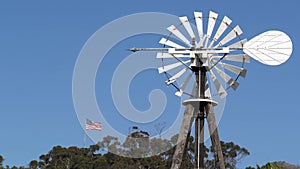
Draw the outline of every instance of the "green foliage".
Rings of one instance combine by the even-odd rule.
[[[4,159],[0,154],[0,166],[1,168],[4,160]]]
[[[285,169],[300,169],[300,166],[299,165],[295,166],[297,165],[292,165],[285,162],[281,162],[283,161],[279,162],[273,162],[273,164],[277,165],[277,166],[282,168]]]
[[[261,167],[260,169],[282,169],[284,168],[280,167],[273,163],[267,163],[267,164]]]
[[[59,146],[55,146],[46,154],[41,155],[38,160],[34,160],[29,163],[28,168],[20,167],[21,168],[13,167],[11,169],[88,169],[151,169],[155,168],[160,169],[167,169],[171,167],[173,155],[175,151],[178,134],[169,140],[158,138],[153,138],[151,139],[145,135],[144,136],[137,133],[133,133],[121,144],[116,137],[108,136],[96,145],[92,145],[88,148],[80,148],[72,146],[67,148]],[[227,168],[235,168],[235,166],[244,156],[249,155],[249,152],[245,149],[231,142],[229,143],[221,142],[223,152]],[[181,169],[193,168],[194,160],[194,139],[191,135],[187,141],[187,150],[184,155]],[[213,150],[211,146],[210,148],[206,148],[206,168],[214,168]],[[128,158],[123,156],[133,156],[138,158]],[[0,160],[3,159],[0,155]]]
[[[32,169],[37,169],[38,167],[38,162],[35,160],[34,160],[29,163],[29,167]]]
[[[256,169],[253,167],[247,166],[249,167],[244,168],[247,169]]]
[[[261,166],[257,165],[257,168],[252,167],[248,167],[245,169],[300,169],[300,166],[292,165],[285,162],[271,162],[270,164],[270,162],[266,164],[260,167]]]
[[[237,164],[238,163],[246,156],[250,154],[248,150],[237,145],[232,142],[224,143],[226,142],[221,141],[221,146],[225,164],[225,167],[228,169],[235,169]],[[215,162],[213,158],[209,159],[210,158],[207,158],[206,163],[206,168],[216,168]],[[213,156],[213,152],[214,152],[213,146],[211,146],[207,152],[208,154],[206,155],[210,156]]]
[[[256,169],[285,169],[281,167],[280,167],[277,165],[273,163],[267,163],[267,164],[261,167],[260,167],[258,164]],[[254,169],[256,168],[250,167],[245,168],[248,169]]]
[[[236,145],[232,142],[226,143],[222,141],[221,140],[221,145],[224,158],[225,166],[227,168],[234,169],[237,163],[241,161],[245,156],[250,155],[249,151],[247,149],[243,148],[238,145]]]

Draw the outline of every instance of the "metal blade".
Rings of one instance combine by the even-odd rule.
[[[173,42],[170,40],[163,38],[158,42],[161,44],[176,48],[186,48],[182,46],[177,44],[178,43]]]
[[[198,34],[200,39],[198,45],[197,43],[197,47],[202,47],[203,45],[204,36],[203,33],[203,19],[202,12],[194,12],[195,19],[198,32]]]
[[[212,11],[210,11],[209,14],[208,26],[207,30],[207,34],[206,34],[208,38],[210,38],[216,22],[216,20],[218,16],[218,14]]]
[[[238,26],[237,26],[223,38],[217,46],[214,47],[216,47],[223,46],[230,41],[237,37],[243,33],[240,27]]]
[[[214,28],[216,21],[216,20],[218,16],[218,14],[211,11],[210,10],[209,16],[208,25],[206,37],[205,41],[205,45],[203,45],[207,48],[208,47],[208,43]]]
[[[208,38],[204,35],[200,40],[198,44],[197,45],[198,49],[200,47],[203,47],[204,43],[204,41]]]
[[[250,57],[246,54],[240,54],[236,55],[229,55],[225,56],[224,60],[234,61],[239,62],[243,62],[250,63]]]
[[[173,34],[185,43],[190,47],[192,47],[192,45],[191,45],[189,40],[173,25],[172,25],[167,28],[172,34]]]
[[[243,68],[228,64],[221,62],[219,62],[222,67],[232,72],[245,78],[246,76],[247,70]]]
[[[214,68],[220,76],[221,77],[225,80],[225,81],[232,89],[236,90],[239,85],[239,83],[237,82],[228,75],[223,71],[222,71],[217,67],[215,66]]]
[[[159,73],[167,72],[168,71],[175,68],[184,65],[180,62],[176,62],[176,63],[168,65],[161,67],[158,68]],[[186,61],[183,61],[184,64],[186,64],[190,62],[190,60]]]
[[[180,20],[183,25],[188,33],[190,35],[191,39],[195,38],[195,35],[193,30],[191,26],[187,17],[185,16],[181,17],[179,17]]]
[[[169,85],[172,83],[174,83],[176,80],[178,78],[184,74],[189,68],[185,67],[185,68],[181,70],[173,76],[172,77],[167,80],[169,81],[166,81],[166,84]]]
[[[156,58],[161,59],[162,58],[166,59],[171,58],[176,58],[174,57],[179,58],[190,58],[190,56],[188,55],[176,54],[172,54],[166,53],[158,52]]]
[[[206,77],[205,88],[205,97],[211,98],[211,92],[209,86],[209,84],[207,79]]]
[[[250,63],[250,57],[246,54],[238,54],[236,55],[227,55],[222,59],[225,60],[239,62],[243,62]],[[223,57],[221,56],[213,56],[212,59],[220,59]]]
[[[193,85],[192,95],[191,98],[197,98],[198,96],[198,92],[197,94],[198,89],[196,88],[197,84],[196,83],[198,82],[195,81]]]
[[[292,53],[293,49],[293,45],[291,40],[290,37],[283,32],[279,31],[267,31],[255,37],[245,44],[244,47],[243,51],[250,56],[256,60],[264,64],[269,65],[279,65],[283,63],[288,60]]]
[[[176,92],[175,95],[180,97],[181,95],[182,97],[183,92],[185,89],[191,78],[193,74],[194,73],[190,73],[183,83],[181,85],[179,91]]]
[[[216,88],[219,95],[221,99],[224,99],[227,95],[227,93],[223,87],[219,82],[217,78],[211,69],[209,72],[215,87]]]
[[[214,42],[218,41],[218,40],[220,37],[228,27],[231,23],[232,21],[231,19],[226,16],[225,16],[222,21],[214,37],[209,46],[210,47],[212,46]]]
[[[208,44],[209,40],[208,36],[206,35],[204,47],[207,48],[208,48]]]
[[[247,42],[247,39],[243,39],[243,40],[237,42],[227,47],[231,48],[229,49],[232,50],[236,50],[243,49],[244,44]]]

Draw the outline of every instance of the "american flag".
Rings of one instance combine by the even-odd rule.
[[[85,126],[86,130],[100,130],[101,132],[102,128],[102,124],[98,122],[94,122],[88,119],[86,119],[86,122]]]

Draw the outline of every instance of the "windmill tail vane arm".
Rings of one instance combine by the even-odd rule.
[[[198,51],[209,51],[207,50],[217,51],[228,50],[233,51],[238,50],[242,50],[242,48],[233,47],[223,48],[202,48],[204,47],[198,48],[138,48],[134,47],[129,49],[128,50],[132,52],[145,51],[168,51],[174,49],[172,50],[179,51],[184,51],[188,50],[197,52]],[[215,53],[217,52],[212,52]]]
[[[129,51],[135,52],[140,51],[168,51],[168,48],[130,48]]]

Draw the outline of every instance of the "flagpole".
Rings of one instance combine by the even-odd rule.
[[[84,148],[86,148],[86,118],[85,120],[84,133]]]

